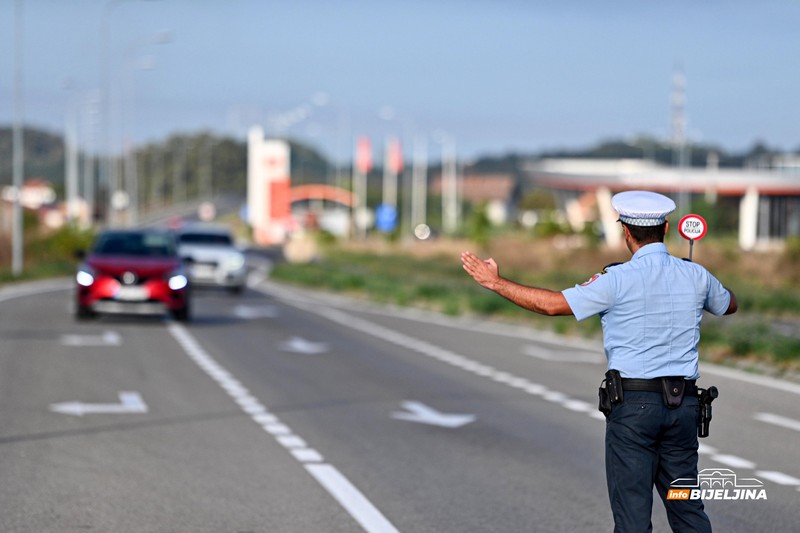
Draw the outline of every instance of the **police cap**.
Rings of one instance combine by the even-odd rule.
[[[676,205],[673,200],[661,194],[648,191],[625,191],[614,195],[611,200],[613,208],[618,212],[620,221],[633,226],[656,226],[666,222],[666,217],[676,209]]]

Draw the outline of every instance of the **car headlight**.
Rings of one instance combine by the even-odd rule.
[[[173,290],[179,290],[185,288],[188,284],[188,279],[186,275],[182,273],[177,273],[170,276],[168,282],[168,286]]]
[[[87,287],[91,286],[94,282],[94,273],[92,269],[88,267],[81,267],[78,271],[76,275],[76,280],[78,284],[82,286]]]
[[[183,267],[179,267],[174,270],[168,274],[167,279],[169,288],[172,290],[180,290],[184,288],[189,284],[189,280],[185,270]]]
[[[245,266],[245,259],[243,254],[238,253],[229,255],[226,260],[226,265],[228,270],[238,270]]]

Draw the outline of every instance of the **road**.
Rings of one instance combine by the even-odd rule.
[[[241,297],[211,290],[196,293],[194,320],[186,325],[161,318],[106,318],[77,323],[70,314],[70,283],[61,279],[0,289],[0,531],[219,532],[591,532],[612,530],[603,465],[603,418],[596,410],[596,391],[604,371],[599,345],[535,332],[528,329],[377,306],[283,286],[257,277]],[[701,385],[719,387],[710,437],[702,440],[700,469],[727,469],[738,476],[736,483],[758,482],[761,499],[706,501],[716,531],[796,531],[800,518],[799,386],[703,364]],[[654,531],[669,531],[661,501],[654,502]]]

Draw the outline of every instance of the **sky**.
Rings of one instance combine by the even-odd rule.
[[[250,127],[261,126],[267,136],[289,136],[308,143],[335,161],[350,160],[356,137],[369,137],[377,158],[387,137],[400,137],[407,155],[416,147],[434,161],[449,142],[462,160],[557,149],[582,149],[608,139],[631,139],[642,134],[668,140],[672,133],[672,89],[675,72],[685,75],[685,137],[691,142],[715,144],[729,151],[742,151],[759,141],[780,150],[800,150],[800,0],[729,1],[427,0],[0,0],[0,127],[21,116],[25,123],[63,134],[71,125],[80,146],[90,151],[120,150],[126,146],[161,141],[172,134],[207,131],[244,140]]]

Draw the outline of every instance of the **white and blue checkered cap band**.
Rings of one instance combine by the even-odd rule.
[[[637,226],[655,226],[660,225],[666,222],[666,218],[633,218],[621,216],[620,215],[619,220],[627,224]]]
[[[666,222],[666,217],[676,209],[674,201],[663,195],[648,191],[625,191],[612,196],[612,206],[619,214],[620,221],[635,226],[656,226]]]

